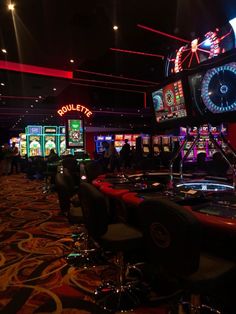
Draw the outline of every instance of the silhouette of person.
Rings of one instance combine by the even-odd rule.
[[[122,147],[121,151],[120,152],[121,160],[124,168],[126,169],[131,167],[131,150],[129,142],[128,144],[128,139],[125,139],[125,143]]]

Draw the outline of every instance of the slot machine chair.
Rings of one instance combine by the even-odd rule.
[[[79,206],[80,204],[77,198],[73,200],[73,198],[78,192],[78,188],[75,184],[74,178],[68,170],[67,168],[64,168],[62,173],[57,173],[55,179],[56,190],[58,195],[59,205],[61,210],[64,215],[68,216],[69,221],[73,223],[82,223],[83,221],[83,217],[81,209]],[[71,207],[72,203],[74,205],[76,210],[71,211]]]
[[[107,282],[102,285],[95,290],[95,297],[98,304],[105,309],[112,311],[123,311],[130,310],[135,306],[139,304],[139,300],[135,292],[135,287],[130,283],[125,283],[125,274],[126,268],[124,262],[124,253],[130,252],[140,249],[142,246],[142,235],[140,231],[125,223],[109,223],[109,204],[105,195],[89,183],[85,182],[81,183],[80,196],[85,225],[88,231],[89,236],[93,238],[104,250],[112,252],[116,254],[116,265],[119,269],[118,282],[111,284]]]
[[[67,170],[73,178],[76,188],[77,189],[79,189],[80,181],[80,168],[75,157],[73,155],[63,156],[62,163],[63,169],[67,169]]]
[[[182,291],[182,295],[186,294],[191,296],[190,301],[180,305],[180,307],[186,306],[195,313],[202,309],[206,308],[213,313],[221,313],[207,305],[201,303],[201,296],[211,295],[211,297],[219,297],[219,292],[222,292],[222,288],[230,290],[236,278],[236,265],[234,262],[201,252],[201,226],[199,222],[191,213],[186,211],[183,207],[167,199],[150,199],[143,202],[139,205],[139,216],[144,239],[144,245],[148,262],[148,269],[151,280],[158,285],[158,278],[161,285],[156,289],[160,291],[163,287],[165,292],[168,290],[169,295],[174,295],[173,291]]]

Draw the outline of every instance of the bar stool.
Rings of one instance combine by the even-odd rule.
[[[222,313],[218,310],[201,302],[201,296],[209,295],[215,297],[219,297],[219,291],[222,291],[221,286],[230,291],[232,285],[235,281],[236,273],[236,263],[201,251],[201,243],[202,239],[201,230],[201,226],[198,220],[194,217],[192,213],[186,210],[181,206],[167,199],[160,199],[156,198],[143,201],[139,206],[139,211],[140,223],[142,227],[147,257],[150,266],[157,274],[156,278],[165,276],[171,279],[171,283],[175,282],[178,289],[182,289],[184,293],[191,295],[190,301],[186,302],[180,304],[180,308],[188,307],[188,310],[192,313],[200,313],[200,311],[206,309],[213,313]]]
[[[95,292],[95,297],[98,304],[105,309],[113,311],[122,311],[131,310],[140,303],[136,293],[136,288],[132,284],[125,281],[125,272],[126,268],[124,262],[124,253],[127,252],[134,251],[142,247],[142,235],[140,231],[124,223],[119,223],[109,224],[109,207],[107,199],[104,194],[103,194],[92,185],[88,183],[81,183],[80,194],[82,209],[86,226],[88,230],[88,234],[99,243],[104,250],[108,250],[116,254],[116,259],[119,270],[119,274],[117,282],[110,284],[108,282],[97,288]]]

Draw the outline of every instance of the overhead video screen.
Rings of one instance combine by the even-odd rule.
[[[210,69],[190,76],[189,79],[190,90],[194,105],[198,113],[202,116],[210,117],[209,116],[220,118],[220,116],[225,117],[227,112],[229,114],[232,112],[236,111],[236,62],[232,62],[224,65],[218,66]]]
[[[67,123],[67,144],[67,148],[84,148],[84,133],[83,120],[79,119],[74,119],[72,120],[68,120]]]
[[[235,48],[236,46],[236,17],[222,27],[218,27],[213,30],[207,32],[204,36],[196,38],[190,42],[181,47],[176,51],[171,54],[170,58],[167,59],[166,70],[166,75],[169,76],[180,72],[184,70],[189,69],[196,67],[201,63],[209,59],[211,59],[220,55]]]
[[[184,94],[183,89],[182,82],[183,81],[179,80],[169,84],[157,90],[152,92],[152,97],[155,114],[155,118],[157,123],[161,123],[182,118],[187,116],[187,114]]]

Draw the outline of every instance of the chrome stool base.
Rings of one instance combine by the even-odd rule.
[[[95,290],[95,299],[97,304],[102,308],[106,310],[114,312],[115,311],[124,312],[132,310],[140,304],[140,300],[138,294],[140,293],[136,287],[129,283],[120,285],[118,286],[113,283],[108,282],[102,285]]]
[[[102,257],[102,256],[101,252],[96,249],[90,249],[86,250],[79,250],[71,253],[66,256],[66,260],[69,265],[81,268],[88,268],[104,264],[104,260]]]

